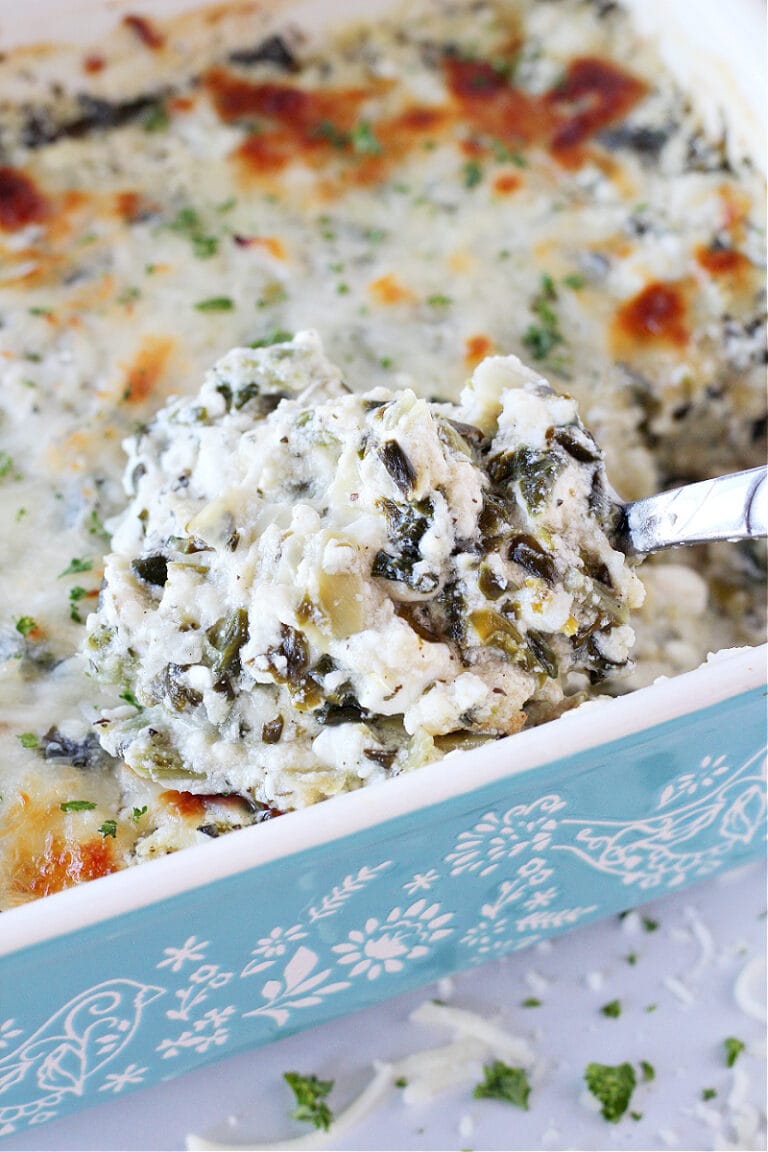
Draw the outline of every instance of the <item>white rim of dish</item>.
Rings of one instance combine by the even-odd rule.
[[[768,646],[756,648],[731,650],[712,657],[705,666],[617,698],[587,703],[557,719],[470,751],[456,753],[385,783],[341,795],[311,807],[124,870],[3,912],[0,957],[162,901],[177,895],[343,838],[472,792],[588,750],[604,746],[650,727],[682,718],[762,686],[766,677]]]

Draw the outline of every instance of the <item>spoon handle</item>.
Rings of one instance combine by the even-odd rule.
[[[618,528],[618,547],[627,554],[639,556],[676,546],[718,541],[733,541],[768,536],[768,469],[762,466],[753,469],[691,484],[624,505]]]

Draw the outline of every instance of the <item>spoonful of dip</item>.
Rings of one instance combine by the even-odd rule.
[[[104,711],[96,723],[102,745],[140,775],[195,792],[239,792],[284,811],[435,760],[452,748],[482,743],[560,714],[594,685],[629,665],[634,634],[629,618],[645,596],[632,557],[664,545],[636,535],[638,504],[618,510],[606,478],[601,449],[580,421],[574,399],[559,394],[515,357],[491,357],[478,366],[456,404],[428,402],[409,389],[352,392],[311,331],[270,347],[234,349],[213,367],[197,395],[170,401],[141,433],[127,443],[126,510],[116,519],[98,609],[88,620],[87,652],[94,674],[132,702]]]

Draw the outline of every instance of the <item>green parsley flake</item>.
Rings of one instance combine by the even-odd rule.
[[[601,1014],[609,1018],[619,1018],[621,1014],[621,1003],[617,998],[600,1007]]]
[[[61,803],[60,807],[61,811],[66,813],[73,812],[88,811],[96,808],[96,803],[86,800],[71,800]]]
[[[144,805],[140,807],[133,807],[132,814],[132,818],[134,823],[138,823],[142,816],[146,814],[148,806]]]
[[[453,302],[451,297],[442,293],[438,293],[429,296],[426,301],[430,307],[437,308],[442,308],[449,307]]]
[[[627,954],[626,959],[627,963],[633,966],[637,964],[638,958],[638,954],[634,951]]]
[[[208,259],[215,255],[219,248],[219,241],[217,237],[205,233],[198,213],[192,208],[184,208],[179,211],[174,219],[168,226],[170,230],[187,237],[191,242],[194,255],[200,259]]]
[[[529,1086],[526,1069],[510,1067],[503,1062],[497,1060],[489,1065],[484,1065],[484,1081],[476,1086],[473,1093],[474,1098],[480,1099],[485,1098],[502,1100],[524,1110],[528,1110]]]
[[[370,124],[366,121],[362,121],[354,127],[350,135],[350,139],[354,152],[360,155],[372,155],[374,156],[382,154],[382,147],[373,130]]]
[[[701,1097],[703,1101],[708,1101],[714,1099],[717,1095],[717,1090],[713,1088],[704,1088],[701,1093]]]
[[[539,324],[531,324],[523,335],[522,342],[535,360],[544,360],[558,344],[563,343],[564,338],[560,330],[558,317],[552,306],[559,298],[552,276],[546,273],[541,276],[540,290],[531,302],[530,309],[538,320]]]
[[[0,479],[6,478],[11,472],[14,466],[12,457],[6,451],[0,451]]]
[[[641,1059],[640,1063],[640,1067],[643,1077],[643,1081],[647,1083],[655,1080],[656,1074],[654,1066],[647,1061]]]
[[[142,706],[138,701],[133,693],[130,689],[126,689],[119,694],[119,698],[138,710],[142,710]]]
[[[117,824],[115,819],[108,819],[103,822],[98,829],[98,830],[104,838],[111,837],[116,839],[117,829]]]
[[[28,732],[17,735],[17,738],[23,747],[27,749],[37,749],[39,745],[37,736],[34,733]]]
[[[17,620],[15,625],[16,631],[26,638],[32,632],[37,628],[37,623],[34,618],[27,616],[22,616]]]
[[[92,561],[87,558],[83,558],[73,557],[66,568],[59,574],[58,579],[71,574],[76,574],[86,572],[92,570]]]
[[[330,1109],[324,1101],[334,1086],[334,1080],[322,1081],[313,1075],[305,1076],[296,1072],[284,1073],[284,1078],[294,1093],[297,1106],[292,1114],[293,1118],[313,1124],[317,1128],[328,1132],[333,1117]]]
[[[167,111],[163,104],[159,103],[152,106],[148,111],[143,121],[143,125],[144,131],[151,134],[161,132],[166,130],[171,122]]]
[[[193,306],[199,311],[204,312],[229,312],[235,309],[234,301],[230,297],[222,296],[204,299],[198,302]]]
[[[724,1042],[726,1057],[726,1067],[732,1068],[741,1053],[745,1050],[745,1046],[744,1042],[734,1037],[727,1037]]]
[[[483,168],[477,160],[469,160],[464,165],[462,170],[463,174],[463,181],[465,188],[472,189],[482,182],[483,178]]]
[[[627,1110],[636,1084],[636,1074],[631,1064],[625,1062],[616,1066],[594,1063],[589,1063],[583,1076],[590,1092],[601,1103],[601,1114],[608,1122],[617,1123]]]
[[[521,1006],[525,1008],[533,1008],[542,1006],[542,1001],[535,997],[529,997],[521,1002]]]
[[[648,916],[642,916],[642,924],[645,931],[650,933],[658,930],[659,926],[659,922],[656,920]]]
[[[264,337],[255,341],[251,342],[248,346],[252,348],[259,348],[268,347],[276,344],[288,342],[293,339],[293,334],[287,331],[279,329],[276,329]]]
[[[84,622],[77,606],[77,603],[89,595],[88,590],[80,586],[74,586],[69,593],[70,610],[69,614],[72,621],[78,623]]]

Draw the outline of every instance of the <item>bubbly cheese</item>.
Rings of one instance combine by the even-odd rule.
[[[174,388],[196,392],[206,370],[231,347],[280,342],[308,326],[321,331],[328,355],[358,392],[412,390],[421,401],[455,401],[480,360],[496,354],[516,353],[576,400],[623,498],[761,462],[765,457],[764,188],[755,166],[673,80],[617,4],[483,0],[445,4],[419,0],[404,11],[312,38],[295,31],[290,7],[234,5],[169,21],[125,21],[99,45],[4,53],[0,65],[0,603],[0,843],[0,909],[259,820],[279,810],[238,792],[208,796],[143,777],[101,749],[92,724],[115,704],[115,690],[88,677],[76,654],[98,596],[111,537],[105,526],[123,506],[121,441],[152,418]],[[752,643],[763,636],[762,553],[726,545],[648,564],[650,595],[635,614],[637,664],[627,679],[609,675],[599,691],[613,694],[695,666],[711,651]],[[474,665],[453,683],[411,701],[413,759],[434,754],[435,733],[459,707],[474,708],[482,688]],[[425,574],[440,567],[450,530],[438,499],[421,542]],[[567,621],[564,595],[533,590],[517,600],[555,632]],[[222,725],[227,707],[198,661],[188,683]],[[462,400],[469,423],[487,431],[497,414],[492,389]],[[324,548],[321,568],[338,582],[350,577],[351,549],[334,541]],[[328,729],[315,747],[331,781],[340,755],[338,731]],[[453,493],[454,515],[472,521],[469,489]],[[174,587],[183,601],[196,576],[176,570]],[[199,657],[191,634],[177,656],[192,665]],[[239,461],[198,461],[215,476]],[[249,645],[271,644],[249,619]],[[526,712],[542,720],[550,707],[537,698]],[[531,411],[524,435],[542,434]],[[71,799],[96,806],[62,813]],[[313,768],[312,788],[330,787]],[[491,554],[489,572],[504,575]]]
[[[267,348],[233,350],[214,366],[198,395],[170,402],[127,446],[129,506],[114,524],[98,611],[89,617],[87,651],[96,674],[129,690],[131,703],[103,713],[96,723],[102,745],[140,775],[207,793],[233,791],[285,810],[406,770],[441,754],[441,740],[493,738],[519,730],[534,704],[542,715],[556,715],[574,668],[597,678],[626,663],[634,635],[627,614],[642,602],[642,585],[610,542],[612,512],[599,448],[578,419],[576,405],[512,356],[483,360],[456,405],[420,400],[413,390],[351,392],[311,331]],[[482,428],[467,422],[481,413]]]

